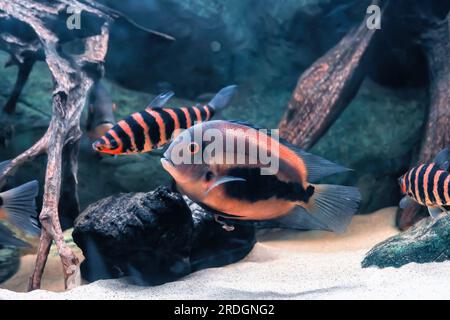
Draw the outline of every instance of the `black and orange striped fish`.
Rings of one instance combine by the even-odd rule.
[[[450,174],[449,170],[450,160],[450,151],[447,149],[443,149],[430,164],[423,164],[410,170],[401,177],[399,181],[402,193],[406,195],[400,202],[400,207],[404,208],[412,201],[428,207],[429,212],[432,217],[436,217],[442,212],[448,212],[445,206],[450,206]]]
[[[208,104],[201,106],[184,107],[173,109],[163,107],[173,95],[173,92],[167,92],[156,97],[144,111],[137,112],[120,121],[103,136],[92,144],[94,150],[104,153],[116,155],[123,154],[132,154],[149,152],[155,149],[162,147],[171,141],[176,133],[182,129],[186,129],[198,123],[210,120],[214,114],[223,109],[229,104],[236,91],[236,85],[231,85],[220,90]]]

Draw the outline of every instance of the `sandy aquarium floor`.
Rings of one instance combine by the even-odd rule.
[[[259,236],[259,241],[251,253],[243,260],[238,263],[219,268],[206,269],[192,274],[177,281],[154,287],[141,287],[128,284],[125,280],[106,280],[84,285],[67,292],[54,292],[46,290],[62,290],[61,273],[58,256],[52,255],[48,264],[43,283],[44,290],[39,290],[29,293],[19,293],[13,291],[24,291],[35,256],[24,256],[19,274],[0,286],[0,299],[429,299],[450,299],[450,262],[423,264],[409,264],[400,268],[391,268],[381,269],[375,268],[361,269],[360,264],[364,255],[373,245],[398,232],[393,226],[395,208],[387,208],[369,215],[355,217],[348,232],[342,236],[324,232],[316,232],[264,231]]]

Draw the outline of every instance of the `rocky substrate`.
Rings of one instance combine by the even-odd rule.
[[[399,267],[412,262],[420,263],[437,262],[442,262],[446,260],[450,260],[450,215],[443,215],[437,219],[429,218],[423,220],[419,222],[413,227],[378,244],[367,253],[362,263],[362,267],[376,266],[381,268],[388,267]]]
[[[254,226],[250,224],[236,224],[234,232],[226,232],[212,217],[195,204],[190,203],[191,209],[180,194],[172,192],[167,187],[160,187],[151,192],[122,194],[103,199],[89,206],[76,220],[73,235],[74,242],[82,249],[85,259],[81,266],[82,277],[89,281],[127,276],[137,284],[154,285],[173,280],[203,268],[223,266],[240,260],[248,254],[256,242]]]

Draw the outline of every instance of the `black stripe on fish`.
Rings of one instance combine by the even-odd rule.
[[[156,146],[159,142],[160,141],[159,126],[155,118],[147,112],[145,111],[138,112],[142,117],[146,124],[149,129],[149,135],[152,146]]]
[[[206,121],[208,120],[207,113],[203,106],[198,106],[197,108],[200,112],[201,117],[202,121]]]
[[[131,138],[119,125],[115,125],[113,129],[121,140],[122,142],[122,151],[125,152],[130,150],[131,148]]]
[[[415,182],[416,176],[417,167],[413,168],[410,175],[410,179],[411,193],[408,195],[414,198],[416,198]]]
[[[253,202],[261,200],[266,200],[273,197],[290,201],[301,201],[307,203],[314,192],[314,187],[310,186],[305,190],[300,183],[292,182],[286,182],[279,180],[276,175],[262,175],[260,169],[261,168],[254,168],[239,167],[229,169],[226,175],[236,177],[244,178],[246,181],[245,183],[240,181],[225,183],[224,186],[225,193],[232,198],[242,200]]]
[[[406,192],[408,192],[410,184],[410,182],[408,178],[408,176],[409,172],[405,174],[404,177],[404,181],[406,189]]]
[[[422,166],[421,170],[417,173],[415,174],[418,174],[418,199],[423,200],[421,201],[425,202],[425,198],[424,181],[424,177],[427,167],[428,166]]]
[[[434,182],[435,176],[438,170],[438,168],[436,165],[432,164],[428,165],[433,167],[431,169],[431,170],[428,176],[428,181],[426,186],[428,195],[429,198],[431,203],[436,203],[436,200],[434,194]]]
[[[444,183],[446,178],[447,178],[448,174],[448,173],[444,173],[440,175],[438,182],[438,194],[439,196],[441,201],[439,202],[444,203],[445,203]]]
[[[215,113],[215,109],[207,105],[205,105],[203,106],[204,110],[206,108],[209,112],[209,116],[208,120],[212,118],[213,117]]]
[[[197,116],[195,111],[192,107],[188,107],[190,108],[187,108],[191,121],[192,126],[193,125],[197,123],[198,123],[198,121]]]
[[[106,132],[104,136],[109,140],[110,144],[112,144],[112,141],[116,141],[115,140],[112,135],[108,132]]]
[[[137,151],[141,151],[144,149],[145,141],[145,135],[144,130],[135,119],[131,116],[130,116],[125,119],[125,121],[129,126],[134,136],[135,143],[136,145]]]
[[[180,124],[180,129],[187,129],[187,122],[185,114],[181,109],[173,109],[173,110],[177,116]]]
[[[165,125],[165,132],[166,138],[165,136],[166,141],[170,141],[172,138],[172,137],[175,127],[174,119],[172,117],[169,113],[160,108],[153,109],[153,111],[155,111],[159,113]]]

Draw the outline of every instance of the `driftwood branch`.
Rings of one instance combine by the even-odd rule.
[[[334,47],[302,74],[293,93],[286,112],[279,125],[280,135],[295,144],[304,148],[311,148],[328,129],[349,103],[356,93],[364,77],[364,61],[376,30],[367,28],[366,20],[357,28],[353,29]]]
[[[54,83],[54,88],[52,106],[52,118],[46,134],[31,148],[13,160],[3,173],[4,177],[15,168],[31,158],[44,152],[48,155],[42,212],[38,215],[42,226],[41,242],[38,251],[35,270],[30,279],[29,290],[38,288],[52,239],[55,243],[62,262],[66,287],[70,288],[76,285],[79,266],[79,260],[65,243],[59,219],[58,208],[61,188],[62,172],[62,154],[64,146],[70,142],[75,143],[81,138],[81,131],[79,125],[81,113],[89,90],[95,78],[102,74],[102,63],[107,52],[108,26],[112,19],[106,19],[104,14],[98,14],[104,18],[101,34],[89,37],[84,40],[85,46],[85,52],[79,56],[61,55],[58,35],[47,27],[45,18],[52,14],[56,20],[58,11],[65,8],[62,3],[56,3],[61,7],[33,2],[31,8],[29,1],[22,0],[12,3],[8,1],[0,1],[2,10],[11,17],[28,24],[34,31],[38,37],[45,55],[45,60],[51,72]],[[83,5],[83,9],[98,15],[97,9]],[[82,3],[72,2],[74,6],[80,7]]]
[[[414,165],[431,161],[439,151],[446,147],[450,147],[450,12],[444,20],[433,23],[429,30],[424,34],[425,51],[428,64],[430,82],[429,89],[430,100],[429,104],[428,117],[425,130],[425,134],[421,144],[418,160]],[[405,229],[427,215],[421,214],[422,207],[414,204],[404,209],[403,211],[399,210],[397,217],[397,224],[401,229]]]
[[[130,20],[115,11],[89,0],[56,0],[51,2],[26,0],[0,0],[0,49],[9,52],[11,56],[10,64],[18,64],[19,73],[13,93],[4,109],[7,112],[14,112],[16,102],[32,68],[34,61],[44,59],[50,70],[54,82],[52,105],[52,116],[47,132],[30,148],[15,158],[0,174],[0,183],[24,163],[41,154],[47,154],[47,163],[42,211],[39,216],[42,227],[39,247],[34,271],[30,278],[29,291],[40,287],[41,279],[52,241],[55,242],[63,266],[65,285],[67,289],[77,285],[79,278],[79,260],[65,243],[59,218],[58,209],[60,198],[70,203],[72,209],[78,213],[77,177],[77,160],[79,140],[81,136],[80,118],[85,102],[92,84],[103,76],[103,63],[108,49],[109,29],[115,19],[124,20],[136,27]],[[82,29],[69,30],[66,26],[67,7],[78,8],[84,17]],[[71,54],[63,51],[62,44],[79,38],[84,44],[84,52],[80,54]],[[139,27],[159,38],[172,39],[171,37]],[[65,179],[64,192],[61,191],[63,175]]]

